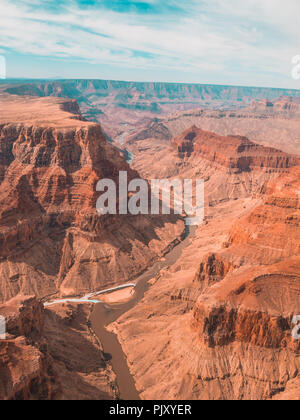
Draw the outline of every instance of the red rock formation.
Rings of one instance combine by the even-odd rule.
[[[254,168],[262,168],[285,169],[297,165],[300,161],[297,157],[282,152],[276,149],[264,147],[252,142],[245,137],[239,136],[221,136],[211,132],[204,131],[194,126],[172,140],[171,144],[177,148],[178,154],[181,158],[189,157],[193,154],[224,166],[242,171],[249,171]]]
[[[187,130],[194,125],[200,127],[204,130],[216,133],[223,136],[240,135],[245,136],[252,141],[268,147],[275,147],[288,153],[300,154],[299,127],[300,110],[299,103],[299,98],[289,97],[281,97],[276,100],[266,100],[256,101],[248,108],[225,110],[208,110],[203,108],[180,111],[144,123],[144,125],[124,135],[125,143],[138,159],[139,149],[143,149],[151,144],[153,148],[158,146],[167,148],[168,144],[171,139],[181,135],[183,131]]]
[[[44,310],[43,306],[35,297],[18,297],[0,306],[0,315],[5,317],[7,333],[6,340],[0,339],[0,400],[70,400],[113,399],[117,398],[118,394],[115,378],[110,365],[106,361],[98,342],[89,330],[88,323],[89,309],[82,306],[73,306],[68,304],[58,305],[52,310]]]
[[[295,167],[271,183],[267,189],[264,204],[257,208],[248,215],[237,222],[230,233],[226,251],[217,256],[226,261],[237,261],[237,256],[244,266],[222,278],[213,286],[200,295],[193,311],[192,326],[203,346],[227,349],[232,343],[279,351],[289,356],[279,367],[273,360],[273,369],[284,369],[288,372],[284,389],[288,382],[297,376],[293,365],[298,363],[300,351],[300,341],[295,339],[292,334],[294,316],[300,314],[300,201],[299,197],[300,179],[300,167]],[[274,396],[270,391],[268,398]],[[267,368],[262,364],[262,369]]]
[[[46,98],[22,98],[4,95],[0,97],[0,280],[0,301],[5,301],[20,293],[44,296],[60,291],[65,294],[79,294],[99,289],[115,283],[123,283],[145,269],[149,262],[163,254],[170,244],[180,238],[183,228],[183,222],[169,218],[162,220],[144,216],[134,217],[105,215],[100,217],[96,210],[96,201],[100,194],[96,192],[96,183],[103,178],[109,178],[118,182],[119,171],[127,171],[129,180],[139,176],[126,163],[121,153],[113,148],[106,140],[99,125],[82,121],[76,102],[64,99]]]
[[[193,312],[193,320],[192,324],[204,345],[212,347],[225,346],[233,342],[248,343],[256,346],[273,349],[289,349],[299,355],[300,350],[300,343],[293,338],[291,333],[293,316],[300,312],[300,275],[300,258],[286,261],[285,266],[289,268],[292,266],[294,271],[285,269],[283,264],[266,268],[253,268],[227,276],[226,280],[213,287],[199,298]]]
[[[0,305],[0,314],[6,318],[7,340],[0,340],[0,400],[23,400],[38,399],[42,400],[53,399],[57,396],[60,391],[60,385],[56,373],[53,369],[53,360],[41,342],[44,327],[43,306],[34,298],[17,298],[4,305]]]
[[[269,183],[264,199],[264,203],[260,206],[256,208],[247,216],[237,222],[232,228],[228,239],[225,246],[229,248],[227,254],[237,255],[242,256],[253,263],[264,264],[273,264],[284,259],[300,254],[300,204],[299,193],[300,167],[295,167],[285,174]]]
[[[173,268],[161,274],[140,304],[117,321],[111,328],[119,337],[140,391],[143,398],[190,399],[294,399],[299,400],[300,341],[295,339],[293,317],[300,314],[300,218],[299,195],[300,167],[292,167],[263,189],[263,202],[237,220],[234,212],[238,209],[239,200],[228,202],[227,214],[225,205],[211,208],[212,218],[199,228],[193,241]],[[225,249],[220,246],[221,237],[228,231]]]
[[[234,270],[235,266],[229,261],[223,259],[215,253],[211,253],[206,255],[201,263],[198,271],[195,277],[195,283],[199,283],[202,289],[206,288],[217,282],[223,280],[226,275],[230,272]]]

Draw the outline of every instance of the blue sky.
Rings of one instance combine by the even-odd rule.
[[[300,89],[300,82],[291,77],[292,57],[300,54],[300,0],[188,0],[63,0],[59,2],[48,0],[0,0],[0,54],[6,57],[8,77],[44,78],[90,78],[147,81],[162,81],[285,87]]]

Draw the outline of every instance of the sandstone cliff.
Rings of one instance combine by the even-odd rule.
[[[169,270],[164,270],[139,305],[109,327],[117,333],[128,359],[130,368],[143,398],[190,399],[226,400],[231,399],[300,399],[299,385],[300,343],[293,334],[294,326],[293,317],[300,314],[300,282],[299,179],[299,167],[292,167],[262,189],[262,202],[245,199],[220,203],[208,209],[206,222],[198,230],[195,237],[178,262]]]
[[[171,145],[177,150],[178,155],[182,158],[189,157],[193,154],[200,158],[206,159],[226,167],[243,171],[249,171],[254,168],[286,169],[297,165],[300,161],[296,156],[286,154],[277,149],[264,147],[258,144],[251,142],[248,138],[240,136],[221,136],[214,133],[205,131],[193,126],[171,141]]]
[[[18,297],[0,306],[0,315],[6,318],[6,340],[0,339],[0,400],[70,400],[114,399],[118,397],[118,393],[115,377],[98,343],[89,330],[88,325],[89,308],[67,304],[59,305],[52,310],[44,310],[43,305],[34,297]]]
[[[208,110],[204,108],[179,111],[169,115],[160,117],[144,123],[142,128],[139,128],[125,136],[125,141],[128,147],[136,153],[145,144],[151,143],[153,147],[166,144],[173,138],[178,136],[184,131],[195,125],[203,130],[211,131],[223,136],[234,135],[245,136],[254,142],[269,147],[274,147],[289,153],[300,154],[299,124],[300,116],[299,98],[295,97],[288,97],[284,96],[273,100],[267,99],[256,100],[248,107],[237,110],[233,108],[230,110]]]
[[[60,384],[57,379],[57,375],[53,368],[53,360],[41,342],[44,327],[43,306],[34,298],[17,298],[4,305],[0,305],[0,314],[6,318],[7,340],[0,340],[0,400],[23,400],[36,399],[43,400],[56,398],[60,391]]]
[[[202,130],[195,126],[192,126],[166,144],[161,144],[154,148],[151,140],[137,143],[138,150],[132,166],[145,178],[194,179],[203,179],[205,183],[205,197],[206,205],[213,206],[218,203],[230,200],[237,200],[243,198],[257,196],[264,192],[267,182],[275,178],[280,174],[286,172],[289,168],[298,164],[299,160],[297,156],[288,154],[274,148],[259,145],[242,136],[222,136],[212,132]]]
[[[139,175],[127,165],[122,155],[107,142],[99,125],[83,121],[76,101],[52,98],[23,98],[5,95],[0,97],[0,271],[0,301],[6,301],[19,294],[44,296],[58,292],[71,295],[97,290],[116,283],[120,284],[134,277],[158,256],[162,255],[169,246],[180,237],[183,230],[183,222],[170,218],[160,219],[143,216],[135,217],[99,216],[96,210],[96,201],[100,194],[96,192],[96,183],[104,177],[118,181],[119,170],[127,171],[129,180]]]

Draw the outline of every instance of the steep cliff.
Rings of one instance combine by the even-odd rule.
[[[89,330],[88,325],[89,307],[73,306],[69,304],[58,305],[52,310],[44,310],[43,304],[34,297],[18,297],[0,306],[0,315],[6,319],[6,339],[0,339],[0,400],[7,400],[86,400],[117,399],[118,393],[115,376],[103,353],[99,344]]]
[[[254,100],[248,108],[244,107],[238,110],[233,108],[230,110],[209,110],[202,108],[179,111],[169,115],[153,119],[149,123],[145,122],[143,126],[125,136],[125,143],[137,154],[139,148],[150,142],[154,147],[158,144],[167,146],[168,142],[173,138],[177,137],[184,131],[195,125],[203,130],[213,132],[223,136],[234,135],[247,137],[252,141],[261,145],[280,149],[288,153],[300,154],[299,124],[300,118],[300,106],[298,97],[286,96],[271,100],[269,99]]]
[[[43,310],[43,306],[34,297],[28,298],[17,298],[11,301],[6,305],[0,305],[0,313],[6,320],[6,325],[7,335],[6,340],[0,340],[0,400],[25,400],[36,399],[43,400],[56,398],[61,391],[57,375],[53,368],[53,361],[46,347],[41,338],[43,334],[44,325]]]
[[[128,181],[139,176],[125,161],[122,154],[108,143],[99,125],[83,121],[76,101],[52,98],[23,98],[5,95],[0,97],[0,271],[0,301],[6,301],[19,294],[43,296],[59,292],[63,294],[79,294],[126,281],[142,271],[155,258],[162,255],[172,242],[180,238],[184,228],[183,222],[172,218],[161,219],[144,216],[133,217],[108,215],[100,217],[96,210],[96,201],[100,194],[95,190],[99,179],[108,178],[118,182],[119,171],[128,171]]]
[[[152,141],[137,142],[136,146],[138,150],[132,166],[145,178],[194,179],[203,179],[205,183],[205,197],[206,205],[213,206],[221,202],[249,197],[258,196],[263,193],[267,182],[275,178],[280,174],[297,165],[300,160],[298,156],[285,153],[277,149],[260,145],[242,136],[224,136],[192,126],[166,144],[154,145]]]
[[[262,203],[246,200],[229,201],[210,208],[205,225],[200,226],[195,237],[176,264],[169,270],[164,270],[139,305],[112,325],[111,329],[117,333],[128,358],[130,367],[143,398],[194,399],[226,400],[231,399],[299,399],[300,342],[297,338],[295,316],[300,315],[300,279],[299,166],[288,169],[262,189]],[[160,381],[155,380],[159,374]]]
[[[237,136],[223,136],[202,130],[195,126],[193,126],[171,141],[171,144],[177,151],[180,158],[189,157],[194,154],[201,158],[215,162],[226,167],[243,171],[249,171],[254,168],[285,169],[297,165],[300,161],[296,156],[286,154],[279,150],[272,148],[268,148],[252,142],[247,137]]]

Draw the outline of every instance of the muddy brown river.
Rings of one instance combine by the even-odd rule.
[[[195,232],[197,228],[193,227],[186,231],[186,238],[173,249],[170,253],[165,256],[165,261],[158,261],[148,270],[136,279],[135,297],[128,302],[121,304],[114,304],[100,303],[96,305],[91,315],[91,323],[94,331],[101,342],[106,356],[110,361],[117,378],[117,382],[121,400],[140,400],[139,394],[136,388],[134,380],[128,368],[127,361],[120,344],[117,335],[107,331],[106,327],[117,320],[121,316],[137,305],[144,296],[149,287],[148,281],[153,278],[165,267],[175,264],[184,249],[190,242],[191,237]]]

